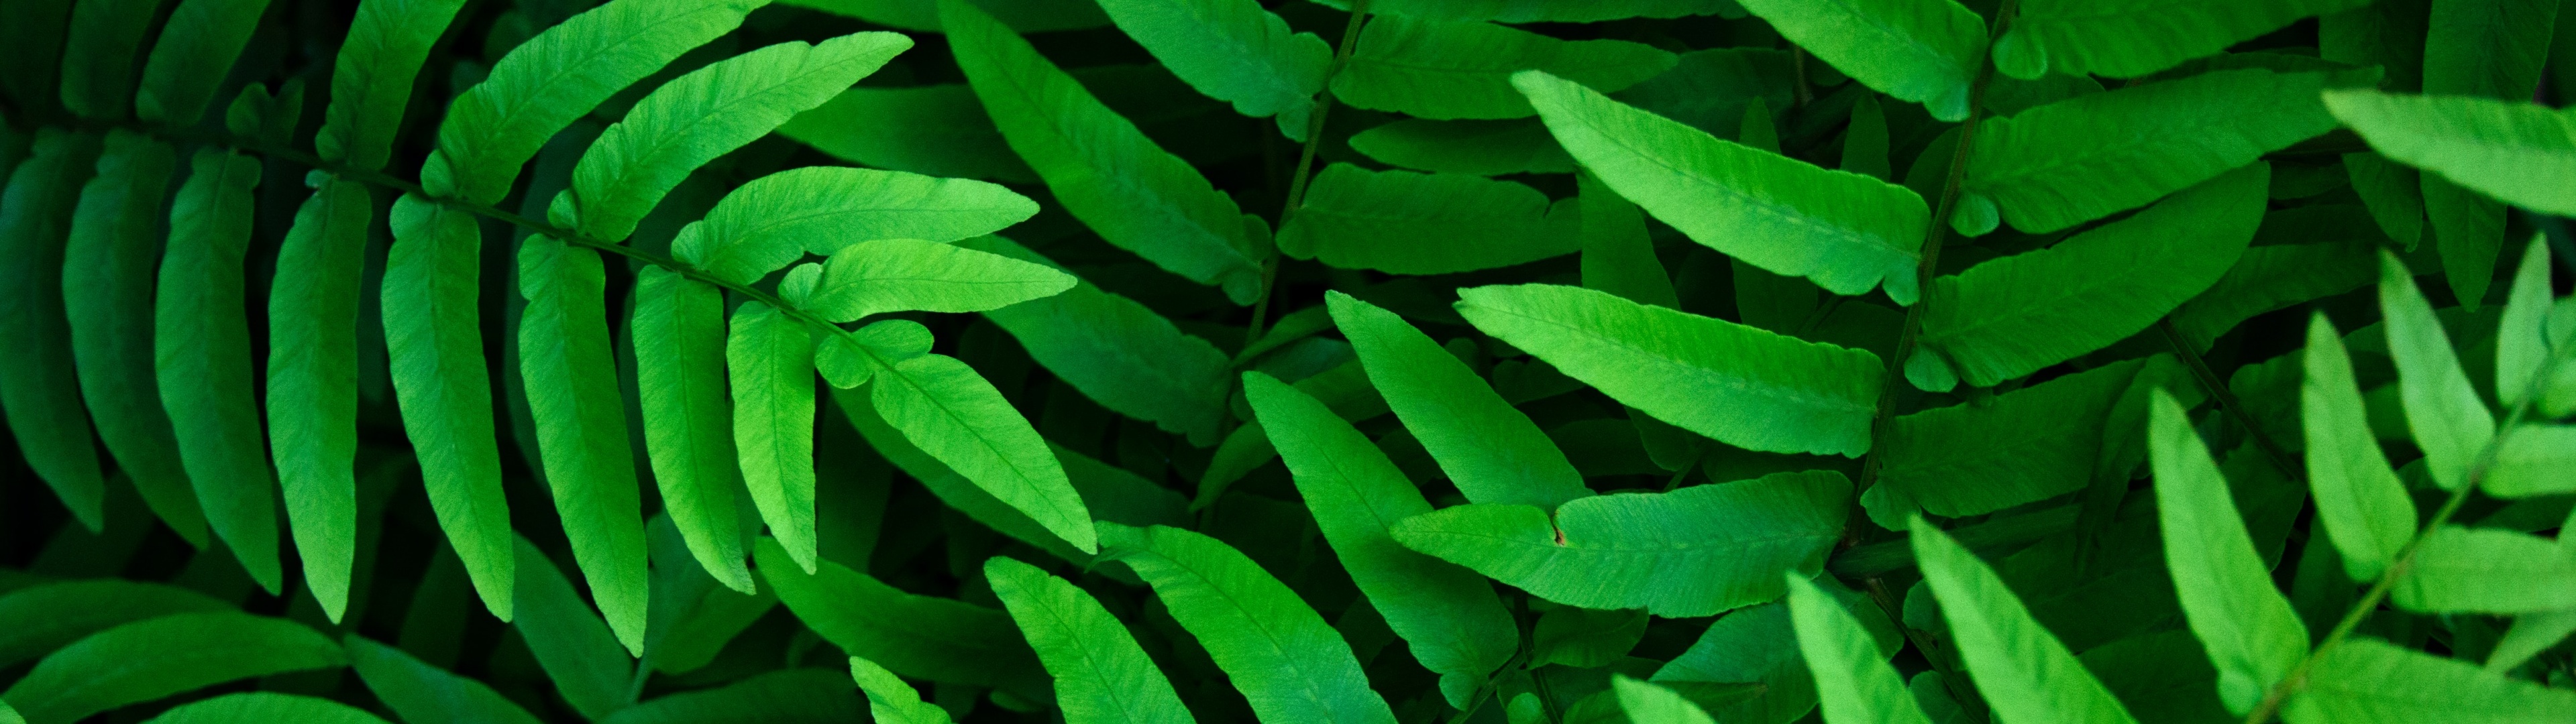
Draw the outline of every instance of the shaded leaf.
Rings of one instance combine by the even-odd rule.
[[[1971,198],[1984,198],[2001,207],[2002,218],[2024,232],[2041,233],[2072,227],[2207,181],[2271,152],[2332,129],[2336,123],[2317,100],[2327,78],[2324,73],[2283,73],[2253,68],[2221,71],[2085,95],[2034,108],[2014,116],[1981,121],[1968,162],[1964,188]]]
[[[303,625],[286,620],[226,611],[173,614],[110,628],[51,653],[0,696],[32,724],[68,724],[109,709],[152,700],[214,684],[287,672],[343,666],[348,661],[337,645]]]
[[[418,457],[434,513],[487,608],[504,621],[511,620],[514,552],[507,503],[503,494],[489,378],[485,366],[477,309],[480,232],[473,217],[464,211],[408,193],[393,205],[390,220],[394,240],[386,263],[382,307],[394,386],[406,431]]]

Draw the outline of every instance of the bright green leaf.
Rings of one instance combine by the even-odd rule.
[[[1752,0],[1746,8],[1766,20],[1786,38],[1856,79],[1901,100],[1923,103],[1937,119],[1956,122],[1968,117],[1971,83],[1984,60],[1986,25],[1975,12],[1951,0],[1867,0],[1845,3],[1801,3],[1788,0]]]
[[[815,372],[809,331],[803,324],[762,302],[746,302],[734,311],[725,350],[733,402],[733,434],[742,476],[757,510],[797,565],[811,573],[816,560],[813,445]]]
[[[1315,94],[1323,88],[1333,49],[1312,33],[1291,33],[1287,22],[1252,0],[1110,0],[1100,5],[1113,22],[1180,78],[1205,95],[1232,103],[1238,113],[1252,117],[1277,116],[1280,129],[1292,140],[1304,141]]]
[[[2305,436],[2307,469],[2317,508],[2317,518],[2340,555],[2345,572],[2355,581],[2375,581],[2414,535],[2418,516],[2414,503],[2379,448],[2370,427],[2366,406],[2356,381],[2352,361],[2333,325],[2321,314],[2312,318],[2304,360],[2301,415]]]
[[[331,177],[304,202],[277,253],[279,268],[310,271],[276,275],[269,295],[266,412],[272,433],[268,439],[307,587],[330,619],[337,623],[345,612],[355,567],[358,504],[354,470],[357,444],[359,325],[366,234],[374,216],[372,197],[365,186]]]
[[[1941,602],[1940,609],[1973,680],[2002,724],[2137,724],[2128,711],[2096,678],[2086,671],[2064,644],[2032,618],[2028,609],[1988,565],[1933,526],[1918,519],[1911,525],[1911,542],[1929,588]]]
[[[2455,490],[2471,481],[2471,466],[2495,436],[2495,418],[2471,385],[2437,316],[2416,286],[2411,273],[2396,257],[2383,251],[2383,272],[2378,294],[2384,317],[2389,352],[2397,366],[2408,425],[2424,455],[2429,476],[2442,488]]]
[[[465,211],[407,193],[394,206],[389,219],[394,239],[385,268],[382,307],[394,386],[406,431],[418,457],[434,513],[488,609],[504,621],[511,620],[514,552],[507,502],[503,492],[491,397],[477,309],[480,232],[475,219]]]
[[[2270,688],[2289,676],[2307,654],[2309,634],[2286,598],[2275,589],[2269,568],[2257,551],[2232,498],[2229,485],[2183,409],[2171,396],[2158,390],[2151,405],[2150,456],[2165,553],[2186,618],[2208,652],[2218,672],[2218,693],[2231,712],[2245,712],[2256,706]]]
[[[1138,528],[1104,522],[1099,537],[1111,556],[1131,566],[1153,588],[1174,619],[1195,637],[1259,717],[1267,721],[1393,723],[1392,710],[1370,685],[1346,641],[1296,594],[1239,551],[1203,534],[1165,526]]]
[[[382,167],[389,157],[419,71],[431,49],[466,2],[462,0],[361,0],[336,58],[324,122],[312,142],[322,160],[346,163],[358,169],[374,170]]]
[[[639,491],[623,402],[615,384],[614,365],[606,323],[604,270],[597,252],[541,235],[523,240],[518,255],[520,292],[528,301],[519,323],[519,360],[547,483],[590,592],[628,652],[641,656],[649,585]]]
[[[1391,312],[1335,291],[1326,293],[1332,318],[1356,351],[1375,388],[1466,497],[1475,503],[1524,504],[1548,508],[1593,494],[1567,458],[1524,413],[1514,409],[1480,377],[1426,335]]]
[[[1066,724],[1185,724],[1195,721],[1169,682],[1121,623],[1087,592],[1036,567],[998,555],[985,562],[984,574],[1053,679]]]

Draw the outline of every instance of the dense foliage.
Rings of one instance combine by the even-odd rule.
[[[2576,266],[2576,112],[2576,13],[2545,0],[765,0],[0,0],[0,399],[15,452],[0,511],[0,722],[1067,722],[1824,724],[2576,723],[2576,298],[2560,296]]]

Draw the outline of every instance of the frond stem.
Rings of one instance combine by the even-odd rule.
[[[2155,328],[2167,342],[2176,356],[2187,366],[2201,387],[2215,399],[2226,412],[2242,426],[2270,463],[2295,482],[2306,483],[2305,473],[2286,449],[2260,426],[2250,412],[2227,384],[2216,375],[2199,353],[2195,352],[2168,315],[2155,322]]]
[[[1291,219],[1301,206],[1324,130],[1327,117],[1336,100],[1330,88],[1331,82],[1346,65],[1356,46],[1356,40],[1366,17],[1370,0],[1352,0],[1348,21],[1324,78],[1324,87],[1315,95],[1314,108],[1307,120],[1307,134],[1273,235],[1285,230]],[[1260,290],[1245,337],[1245,346],[1249,345],[1261,338],[1281,259],[1274,242],[1272,253],[1264,259]]]

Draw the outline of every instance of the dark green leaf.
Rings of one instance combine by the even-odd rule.
[[[348,662],[340,647],[300,623],[228,611],[173,614],[127,624],[96,633],[50,654],[0,696],[32,724],[69,724],[99,712],[220,683],[281,673],[342,666]]]

